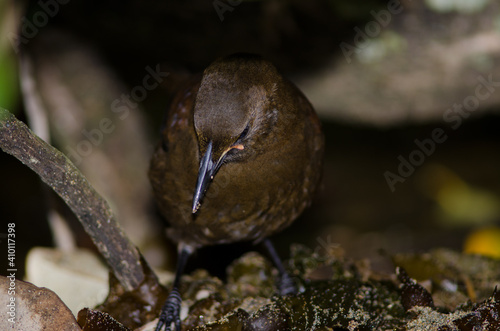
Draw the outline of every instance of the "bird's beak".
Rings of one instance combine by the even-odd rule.
[[[233,149],[243,150],[244,146],[241,144],[236,144],[231,146],[224,150],[222,154],[216,162],[214,162],[213,157],[213,144],[211,140],[207,146],[205,153],[201,159],[196,187],[193,199],[192,212],[194,215],[197,212],[201,205],[202,200],[209,186],[217,172],[223,163],[227,153],[228,152]]]
[[[201,200],[203,199],[204,195],[215,175],[215,174],[222,163],[221,160],[215,163],[213,161],[213,145],[211,141],[208,144],[206,151],[200,162],[199,172],[195,191],[193,199],[192,212],[194,215],[201,206]]]

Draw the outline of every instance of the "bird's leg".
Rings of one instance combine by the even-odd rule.
[[[155,331],[161,331],[165,325],[165,331],[171,331],[171,325],[173,322],[176,331],[181,331],[180,315],[181,297],[179,291],[179,287],[180,279],[184,271],[187,260],[194,250],[191,246],[180,244],[179,249],[178,261],[177,263],[176,272],[172,288],[168,297],[163,306]]]
[[[280,278],[280,281],[278,285],[279,294],[282,296],[289,295],[297,294],[298,290],[293,280],[289,274],[285,269],[282,262],[273,245],[269,238],[265,238],[262,243],[267,250],[273,262],[278,270]]]

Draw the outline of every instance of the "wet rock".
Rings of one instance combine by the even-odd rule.
[[[433,300],[431,295],[424,287],[420,285],[413,279],[411,279],[403,268],[397,267],[396,269],[396,273],[398,277],[402,284],[401,287],[402,292],[401,295],[401,302],[403,306],[407,311],[417,306],[425,307],[429,307],[433,308],[434,306]]]

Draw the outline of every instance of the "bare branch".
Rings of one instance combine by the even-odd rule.
[[[0,108],[0,148],[7,153],[12,155],[39,175],[41,179],[55,191],[66,203],[76,215],[121,284],[127,290],[131,290],[137,287],[144,279],[144,273],[140,261],[140,254],[128,239],[118,223],[107,202],[97,193],[80,172],[64,154],[35,135],[26,125],[5,109]]]

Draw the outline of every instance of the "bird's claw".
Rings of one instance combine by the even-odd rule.
[[[278,289],[280,296],[294,295],[298,293],[298,290],[296,285],[294,281],[290,275],[286,272],[281,275],[281,278],[278,285]]]
[[[173,322],[176,331],[181,331],[180,314],[180,308],[182,300],[178,291],[175,287],[170,293],[162,309],[155,331],[161,331],[165,325],[165,331],[171,331],[171,325]]]

